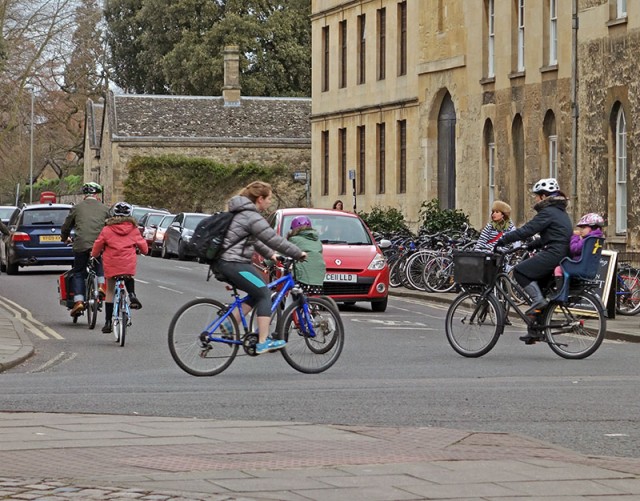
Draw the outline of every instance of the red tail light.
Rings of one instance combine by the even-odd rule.
[[[26,241],[30,241],[31,240],[30,236],[26,233],[20,232],[16,232],[12,234],[11,239],[14,242]]]

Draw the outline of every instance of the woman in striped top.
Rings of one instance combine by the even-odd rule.
[[[510,218],[511,208],[508,204],[497,199],[492,205],[491,221],[484,227],[474,247],[474,250],[486,252],[492,252],[497,241],[503,234],[514,230],[516,228]]]

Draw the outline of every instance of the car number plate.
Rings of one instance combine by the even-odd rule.
[[[353,283],[357,282],[357,274],[332,273],[325,273],[325,282],[349,282]]]
[[[42,235],[38,238],[40,242],[59,242],[62,240],[61,239],[60,235]]]

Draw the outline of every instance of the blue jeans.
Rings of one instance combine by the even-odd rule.
[[[85,284],[87,276],[87,268],[91,253],[90,248],[89,250],[80,252],[74,252],[73,277],[72,284],[74,295],[74,302],[85,300],[85,292],[86,294]],[[98,264],[96,267],[96,275],[102,277],[104,274],[101,260],[98,260]]]

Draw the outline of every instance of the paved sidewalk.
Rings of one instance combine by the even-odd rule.
[[[0,499],[57,501],[73,499],[173,501],[182,500],[307,500],[361,500],[542,501],[640,501],[640,458],[589,457],[524,436],[438,428],[402,428],[316,425],[307,423],[222,421],[178,418],[82,414],[0,413]],[[20,322],[0,306],[0,372],[30,357],[33,347]],[[609,322],[610,335],[623,335],[637,341],[637,316]],[[422,297],[419,293],[395,290],[394,294]],[[448,300],[430,295],[429,300]]]
[[[409,500],[498,501],[532,500],[599,501],[640,500],[640,459],[588,457],[519,435],[433,428],[398,428],[314,425],[305,423],[220,421],[196,419],[76,414],[0,413],[0,499],[31,499],[54,500],[78,499],[203,500],[349,500]]]

